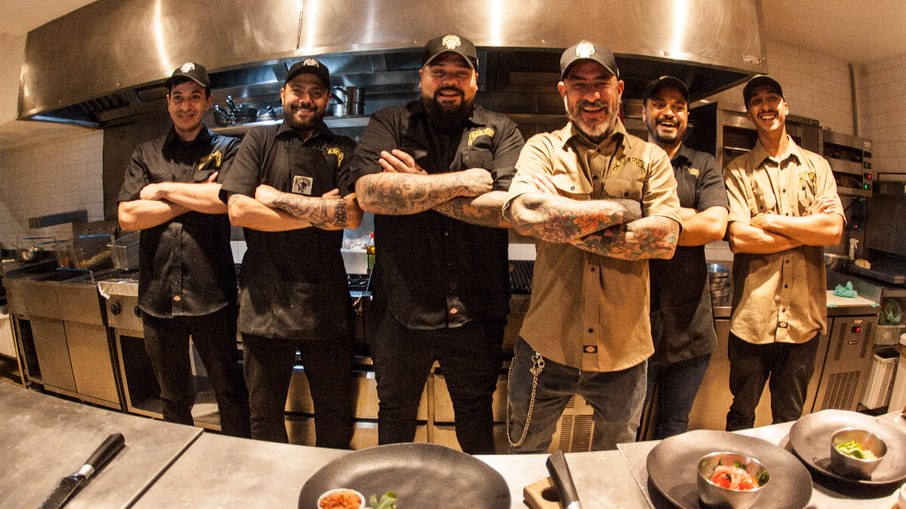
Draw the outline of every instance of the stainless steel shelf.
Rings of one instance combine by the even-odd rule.
[[[241,136],[247,133],[251,129],[255,127],[273,126],[282,122],[282,120],[271,120],[252,122],[228,126],[218,127],[211,129],[216,133],[231,136]],[[325,117],[325,122],[327,126],[334,129],[345,128],[356,128],[363,127],[368,123],[369,116],[346,116],[344,117]]]

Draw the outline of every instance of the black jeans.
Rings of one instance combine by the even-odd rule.
[[[316,446],[348,450],[352,434],[352,409],[354,405],[352,391],[353,337],[306,341],[268,338],[243,334],[244,369],[250,397],[252,438],[269,441],[287,443],[288,439],[284,415],[287,397],[297,350],[301,355],[301,360],[311,393],[315,414]]]
[[[711,355],[707,354],[678,362],[652,366],[649,362],[647,374],[647,388],[644,408],[654,404],[651,397],[656,397],[655,433],[653,438],[659,440],[683,433],[688,430],[689,415],[708,367]]]
[[[471,454],[494,454],[492,400],[501,367],[501,356],[504,322],[471,322],[459,328],[447,328],[436,330],[415,330],[404,327],[388,313],[383,313],[369,344],[374,365],[379,401],[379,444],[413,442],[417,425],[417,411],[421,395],[434,361],[439,361],[453,403],[456,435],[462,451]]]
[[[752,428],[755,423],[755,412],[765,385],[768,380],[771,393],[771,410],[773,423],[793,421],[801,417],[805,398],[811,376],[814,370],[819,339],[817,335],[807,342],[800,344],[776,343],[757,345],[746,342],[736,336],[731,331],[728,342],[728,355],[730,363],[729,383],[733,399],[727,418],[726,430],[731,431]]]
[[[189,353],[189,336],[200,355],[217,400],[222,430],[225,434],[242,437],[250,437],[248,396],[239,365],[239,354],[236,344],[236,307],[230,306],[212,314],[194,317],[157,318],[143,313],[144,343],[160,386],[163,417],[166,421],[192,425],[193,421],[191,411],[195,401],[196,393],[192,377]]]

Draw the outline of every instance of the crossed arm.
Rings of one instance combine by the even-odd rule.
[[[118,207],[118,218],[121,228],[125,231],[147,229],[164,223],[190,211],[194,211],[209,214],[223,214],[227,212],[227,207],[219,198],[220,184],[216,183],[217,173],[215,172],[207,181],[200,183],[166,182],[148,184],[140,190],[139,199],[121,202]]]
[[[339,230],[345,228],[356,228],[362,219],[362,211],[356,202],[356,194],[350,194],[344,197],[339,197],[339,191],[335,189],[319,197],[312,197],[282,192],[268,185],[258,185],[254,198],[237,194],[230,196],[228,209],[232,224],[262,231],[274,232],[313,227],[325,230]]]
[[[534,177],[534,184],[538,191],[522,194],[515,198],[510,205],[513,223],[517,232],[553,243],[570,243],[578,248],[598,255],[629,260],[672,257],[679,234],[679,225],[670,218],[656,216],[642,217],[640,203],[625,199],[575,200],[561,196],[548,175]]]
[[[493,191],[493,179],[489,171],[481,168],[475,168],[449,173],[430,175],[406,152],[395,149],[389,152],[383,150],[378,163],[384,172],[363,176],[356,182],[356,189],[363,209],[374,213],[390,215],[408,215],[433,210],[450,217],[482,226],[507,228],[511,224],[503,218],[500,212],[506,196],[504,191]]]
[[[761,214],[752,218],[748,225],[739,221],[731,222],[728,229],[731,250],[735,253],[770,254],[783,251],[804,245],[817,246],[839,244],[843,229],[843,218],[836,198],[829,196],[821,196],[808,209],[807,216],[792,217],[775,214]]]

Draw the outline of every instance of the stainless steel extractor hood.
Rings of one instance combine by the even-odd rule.
[[[28,33],[21,77],[18,118],[73,123],[101,128],[159,113],[166,92],[162,83],[173,69],[189,59],[203,63],[211,71],[214,90],[230,90],[251,98],[276,92],[288,63],[308,55],[320,55],[331,68],[335,84],[366,86],[372,98],[413,91],[422,47],[427,39],[453,31],[471,38],[479,48],[481,60],[480,74],[482,90],[518,97],[531,110],[535,90],[552,91],[557,78],[559,52],[583,38],[607,44],[615,51],[626,85],[625,98],[638,97],[645,81],[664,74],[675,74],[689,83],[693,98],[702,98],[741,82],[749,75],[767,70],[760,0],[638,0],[630,3],[619,0],[424,0],[416,3],[403,0],[224,0],[214,3],[198,0],[99,0]]]

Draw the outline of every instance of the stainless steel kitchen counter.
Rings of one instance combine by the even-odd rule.
[[[125,448],[90,481],[68,504],[68,509],[126,507],[184,451],[203,431],[197,428],[161,422],[105,410],[24,389],[13,385],[0,383],[0,413],[3,417],[0,439],[0,491],[3,495],[3,507],[19,508],[38,507],[61,478],[79,469],[99,444],[111,433],[120,432],[125,436]]]

